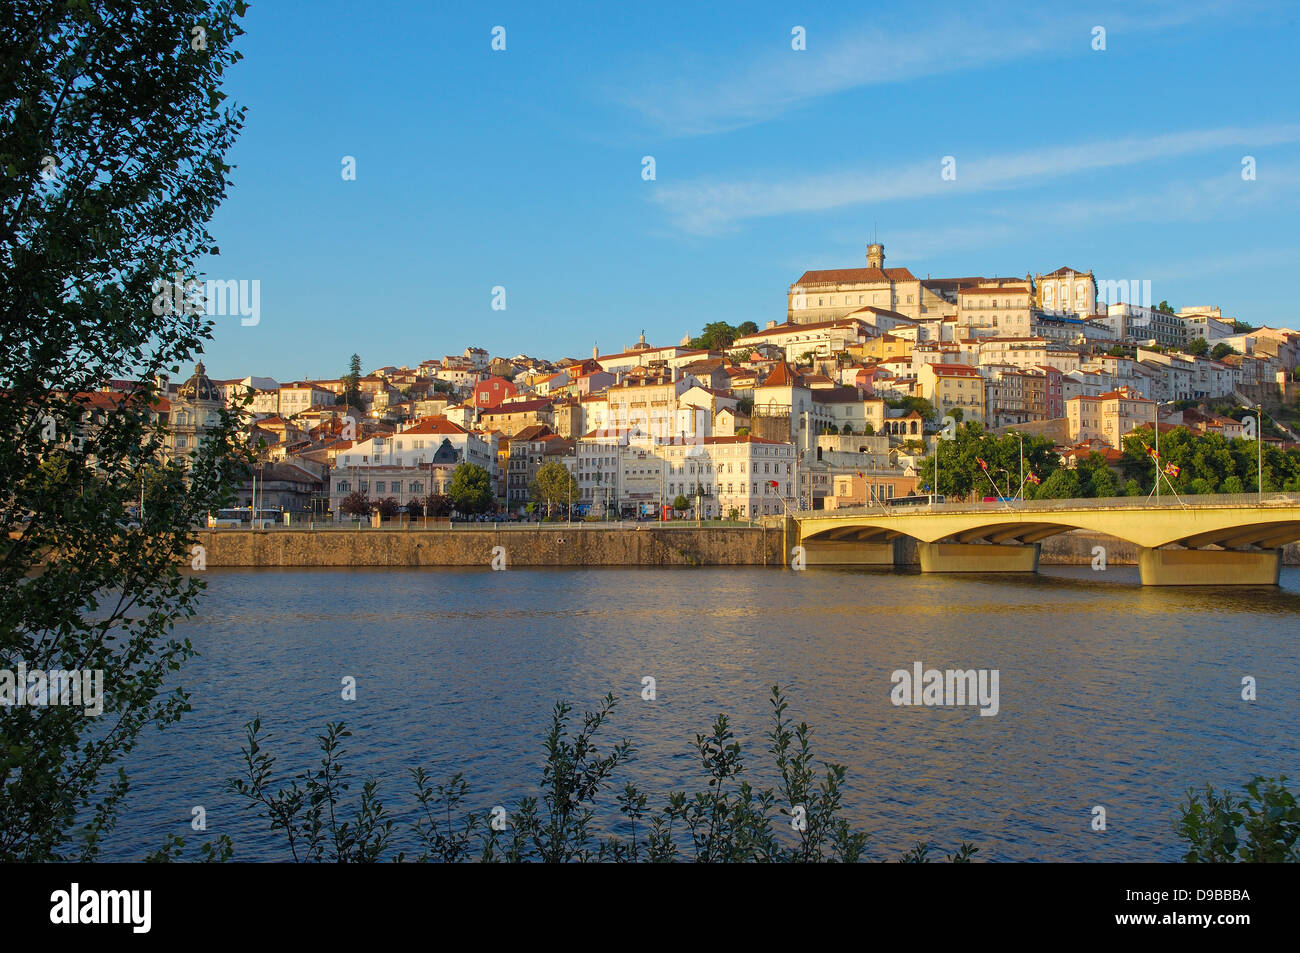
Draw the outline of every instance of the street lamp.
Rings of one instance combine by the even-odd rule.
[[[1262,449],[1263,443],[1262,420],[1262,403],[1257,403],[1257,442],[1258,462],[1257,485],[1257,500],[1262,505]]]

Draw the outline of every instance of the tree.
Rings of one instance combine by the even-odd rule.
[[[745,437],[750,435],[750,428],[746,427],[742,427],[737,429],[735,435],[738,437]]]
[[[400,511],[400,505],[395,497],[389,496],[377,500],[376,507],[381,517],[385,519],[391,519],[396,517]]]
[[[740,513],[739,509],[735,507],[731,507],[728,511],[727,518],[728,521],[735,522],[739,521],[740,517]]]
[[[549,515],[554,504],[566,505],[580,497],[577,481],[563,464],[553,461],[544,464],[540,467],[530,489],[534,499],[546,506]]]
[[[1216,361],[1220,361],[1225,357],[1231,354],[1238,354],[1239,352],[1232,346],[1223,342],[1221,342],[1214,345],[1210,353],[1210,357]]]
[[[465,462],[457,467],[447,488],[447,495],[457,511],[471,515],[486,512],[491,508],[494,498],[490,476],[486,470],[476,464]]]
[[[689,343],[690,347],[697,349],[719,350],[728,349],[740,334],[737,329],[726,322],[720,321],[709,323],[705,325],[700,335],[691,339]]]
[[[1067,499],[1079,497],[1079,480],[1076,472],[1065,468],[1059,468],[1040,485],[1035,495],[1036,499]]]
[[[144,727],[173,724],[189,708],[183,690],[164,688],[194,649],[171,631],[175,622],[192,615],[204,585],[201,573],[182,575],[192,564],[193,528],[229,500],[252,455],[237,440],[238,414],[222,411],[196,447],[172,454],[159,415],[157,374],[177,374],[213,334],[193,281],[201,261],[220,252],[206,228],[231,183],[225,157],[243,124],[243,110],[223,104],[223,74],[236,61],[242,2],[167,0],[141,5],[100,2],[58,3],[10,0],[0,21],[0,86],[5,104],[0,135],[0,448],[0,666],[99,674],[100,704],[0,705],[0,861],[94,860],[130,786],[125,761]],[[93,421],[80,394],[99,392],[121,377],[134,385]],[[139,502],[142,481],[148,483],[140,530],[126,529],[126,514]],[[194,49],[187,25],[203,23],[206,48]]]
[[[863,431],[863,435],[867,436],[871,436],[875,433],[873,425],[869,422],[864,424]]]
[[[1207,356],[1210,351],[1209,341],[1202,337],[1197,337],[1192,339],[1184,349],[1185,353],[1195,356]]]
[[[358,491],[352,491],[341,501],[339,510],[346,515],[355,516],[362,516],[371,513],[373,508],[369,496]]]
[[[432,518],[439,518],[448,516],[452,512],[453,504],[449,495],[440,493],[431,493],[425,498],[424,503],[425,514]]]
[[[936,441],[939,457],[939,486],[935,491],[952,499],[993,495],[995,482],[1001,491],[997,495],[1010,491],[1013,496],[1020,483],[1021,441],[1015,434],[1005,434],[995,437],[987,434],[978,422],[966,422],[957,428],[953,439],[940,439]],[[1023,464],[1025,477],[1036,474],[1044,483],[1059,466],[1059,459],[1052,449],[1052,440],[1027,434],[1023,439]],[[935,455],[931,454],[920,462],[919,469],[923,482],[934,483]],[[980,466],[980,459],[987,465],[987,470]]]
[[[936,411],[930,401],[922,397],[908,396],[900,398],[885,398],[886,406],[895,409],[901,409],[909,413],[916,410],[925,422],[933,422],[936,418]]]
[[[1171,304],[1166,300],[1162,300],[1156,308],[1156,310],[1165,313],[1175,313],[1175,310]]]
[[[736,327],[737,336],[741,337],[757,333],[759,329],[757,325],[754,321],[744,321]]]
[[[360,387],[360,382],[362,375],[362,367],[360,355],[354,353],[350,359],[348,372],[343,379],[345,387],[343,395],[343,403],[358,407],[362,406],[363,402]]]
[[[672,502],[672,508],[679,516],[690,508],[690,503],[684,495],[678,494]]]
[[[840,430],[843,435],[853,435],[854,431],[853,430],[850,422],[845,422]]]
[[[411,519],[418,519],[424,516],[425,512],[425,507],[423,501],[419,499],[411,499],[405,506],[405,512]]]

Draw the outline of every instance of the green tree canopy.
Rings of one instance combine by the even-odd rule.
[[[558,462],[553,461],[544,464],[539,468],[531,487],[532,494],[535,500],[547,507],[548,511],[555,505],[563,505],[580,500],[580,494],[577,482],[566,466]]]
[[[1016,495],[1020,486],[1021,472],[1021,443],[1015,434],[989,435],[978,422],[968,422],[957,427],[953,440],[937,439],[939,480],[937,492],[953,499],[980,498],[987,496]],[[1053,450],[1052,440],[1027,434],[1023,440],[1025,478],[1034,473],[1043,483],[1059,466],[1059,458]],[[918,468],[922,485],[934,487],[935,451],[919,461]],[[1025,497],[1032,496],[1032,481],[1027,481]],[[979,465],[981,459],[987,464],[987,470]]]
[[[224,74],[234,63],[244,3],[161,0],[145,4],[8,0],[0,27],[0,314],[0,616],[0,666],[101,673],[102,711],[66,705],[0,705],[0,861],[89,860],[96,856],[130,785],[124,762],[145,726],[172,724],[189,706],[172,679],[194,649],[172,632],[174,622],[193,614],[204,584],[192,528],[229,501],[252,456],[237,442],[238,416],[222,410],[208,418],[197,446],[178,447],[159,416],[157,374],[178,374],[212,336],[213,325],[195,284],[197,269],[220,251],[206,228],[231,183],[225,158],[243,123],[243,110],[225,103]],[[116,391],[110,408],[93,415],[77,394],[110,391],[118,378],[133,381],[129,392]],[[143,483],[146,498],[139,529],[128,529],[127,515],[138,505]],[[203,44],[194,43],[192,24],[203,24]]]
[[[494,497],[490,475],[484,468],[472,463],[464,462],[457,467],[447,488],[447,494],[456,510],[469,516],[486,512],[492,507]]]

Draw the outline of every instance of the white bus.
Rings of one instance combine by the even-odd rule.
[[[208,528],[243,528],[251,525],[256,529],[267,529],[280,521],[282,517],[280,510],[258,509],[254,521],[252,517],[252,511],[250,507],[232,507],[218,510],[216,514],[208,513]]]

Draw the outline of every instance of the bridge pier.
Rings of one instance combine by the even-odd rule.
[[[806,566],[872,566],[893,568],[896,564],[896,542],[878,542],[810,540],[802,543],[805,551]]]
[[[1141,548],[1138,557],[1142,585],[1159,586],[1216,586],[1239,585],[1274,586],[1279,585],[1282,549],[1246,550],[1160,549]]]
[[[1025,544],[930,543],[918,541],[917,546],[922,572],[935,572],[944,573],[967,572],[987,573],[1000,572],[1032,573],[1037,571],[1041,544]]]

